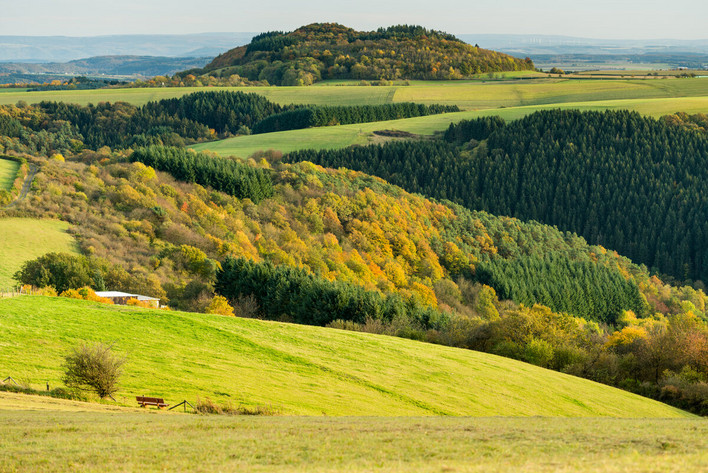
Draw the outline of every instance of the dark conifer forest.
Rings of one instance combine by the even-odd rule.
[[[252,167],[242,162],[223,158],[218,158],[202,153],[197,153],[180,148],[154,147],[137,149],[130,156],[131,161],[140,162],[155,169],[167,172],[179,180],[211,187],[240,199],[248,198],[256,203],[273,195],[273,185],[267,170]]]
[[[520,120],[503,125],[498,119],[483,119],[452,125],[444,137],[450,141],[400,142],[344,150],[295,152],[285,157],[290,162],[306,160],[329,167],[346,167],[377,175],[410,191],[452,201],[471,208],[555,225],[564,230],[578,233],[589,241],[614,249],[636,261],[679,280],[708,280],[708,138],[702,133],[625,111],[587,112],[553,110],[537,112]]]
[[[254,133],[264,133],[313,127],[362,123],[409,118],[444,113],[461,111],[456,105],[426,105],[411,103],[391,103],[393,104],[349,106],[312,106],[299,108],[271,115],[257,123],[253,130]]]

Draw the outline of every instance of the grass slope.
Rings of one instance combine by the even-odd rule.
[[[14,273],[18,270],[24,262],[50,252],[64,252],[77,253],[75,240],[67,232],[69,224],[65,222],[56,220],[42,220],[26,218],[0,218],[0,270],[0,291],[16,284],[13,278]]]
[[[395,93],[395,87],[208,87],[184,87],[182,88],[146,88],[106,89],[71,91],[9,92],[0,95],[0,105],[15,104],[18,100],[23,100],[29,103],[38,103],[44,100],[59,101],[84,105],[106,101],[110,102],[123,101],[136,105],[143,105],[148,102],[169,98],[180,97],[187,94],[202,91],[215,91],[220,90],[241,91],[247,93],[256,93],[280,104],[296,103],[301,104],[336,105],[360,105],[390,103]]]
[[[15,179],[21,163],[11,160],[5,159],[0,159],[0,190],[10,190]]]
[[[530,472],[703,472],[708,459],[708,423],[704,420],[662,419],[452,418],[239,417],[235,418],[185,415],[91,412],[7,411],[0,408],[0,449],[3,453],[3,469],[10,471],[197,471],[308,472]]]
[[[64,412],[121,412],[125,413],[134,412],[146,412],[139,407],[128,407],[115,405],[115,403],[109,401],[103,402],[87,402],[70,400],[37,395],[0,391],[0,413],[3,411],[41,411]]]
[[[0,95],[0,105],[13,104],[20,100],[32,103],[48,100],[78,103],[83,105],[105,101],[125,101],[139,106],[153,100],[176,97],[197,91],[210,90],[228,90],[258,93],[277,103],[284,104],[355,105],[403,102],[455,104],[464,109],[476,109],[548,104],[552,103],[684,97],[708,97],[708,79],[652,79],[648,80],[614,79],[553,79],[516,80],[414,81],[407,86],[400,85],[363,87],[353,86],[356,82],[336,82],[347,86],[337,86],[330,83],[307,87],[262,87],[154,88],[102,89],[95,90],[30,92],[12,89]]]
[[[507,81],[466,81],[446,83],[432,82],[413,82],[411,86],[397,88],[393,100],[404,102],[456,104],[463,109],[477,109],[575,102],[598,101],[607,101],[625,99],[643,99],[681,97],[708,96],[708,81],[699,79],[605,80],[592,80],[547,79],[541,80]]]
[[[196,150],[210,150],[225,156],[233,155],[246,158],[257,150],[277,149],[286,153],[291,151],[310,148],[319,149],[335,149],[353,145],[362,145],[381,140],[371,134],[376,130],[395,129],[417,134],[428,135],[445,130],[451,123],[482,116],[498,115],[508,120],[518,119],[539,110],[558,108],[584,110],[617,110],[622,109],[633,110],[649,116],[658,117],[679,111],[690,113],[708,113],[708,96],[704,97],[694,97],[647,99],[627,99],[606,101],[572,102],[566,103],[467,111],[389,121],[349,125],[303,129],[257,135],[242,136],[191,146]]]
[[[0,300],[0,331],[5,341],[0,346],[0,364],[9,376],[57,386],[60,382],[62,357],[73,346],[83,340],[113,342],[129,359],[118,400],[131,406],[135,394],[156,395],[174,403],[199,396],[246,405],[270,405],[290,414],[365,415],[573,416],[660,417],[686,417],[686,413],[657,402],[599,384],[497,356],[390,337],[313,327],[210,315],[162,311],[96,304],[68,299],[27,296]]]

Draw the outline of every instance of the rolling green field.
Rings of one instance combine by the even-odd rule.
[[[381,139],[371,133],[376,130],[395,129],[423,135],[431,135],[436,132],[444,131],[451,123],[482,116],[498,115],[508,120],[514,120],[539,110],[558,108],[586,110],[614,110],[625,109],[637,111],[643,114],[656,117],[680,111],[691,113],[708,113],[708,96],[704,97],[690,97],[651,99],[629,99],[606,101],[575,102],[482,110],[476,110],[389,121],[327,127],[314,128],[236,137],[218,141],[193,145],[192,148],[199,151],[208,150],[213,151],[223,156],[236,156],[244,158],[259,150],[275,149],[286,153],[294,150],[310,148],[319,149],[333,149],[376,142]]]
[[[301,130],[240,137],[193,146],[197,150],[211,150],[223,155],[246,157],[258,150],[276,149],[286,152],[304,148],[340,148],[355,144],[365,144],[381,140],[372,136],[373,130],[396,129],[427,135],[443,130],[452,122],[487,115],[499,115],[507,119],[516,119],[540,109],[561,107],[585,110],[614,109],[628,109],[656,117],[673,112],[708,113],[708,79],[657,79],[643,80],[621,79],[575,79],[544,78],[520,80],[411,81],[409,86],[355,86],[350,82],[327,82],[310,87],[170,88],[144,88],[38,92],[14,91],[0,94],[0,104],[13,104],[21,99],[32,104],[46,99],[85,104],[120,100],[140,105],[152,100],[175,97],[202,90],[230,90],[256,93],[281,104],[353,105],[404,102],[457,104],[464,112],[393,121]]]
[[[14,181],[17,177],[17,173],[20,167],[20,163],[12,160],[4,159],[0,159],[0,190],[10,190]]]
[[[659,79],[643,80],[621,79],[565,79],[551,78],[528,80],[493,80],[489,81],[473,80],[444,82],[436,81],[411,81],[410,86],[373,86],[369,87],[325,85],[308,87],[154,88],[106,89],[79,91],[55,91],[39,92],[13,91],[0,94],[0,104],[13,104],[20,100],[36,104],[44,99],[85,104],[103,101],[124,101],[139,105],[155,100],[176,97],[197,91],[210,90],[230,90],[257,93],[275,102],[282,104],[354,105],[405,102],[455,104],[466,110],[571,102],[601,101],[625,99],[642,99],[684,97],[708,97],[708,79]]]
[[[132,406],[136,395],[160,396],[172,404],[201,397],[245,406],[266,405],[285,414],[385,416],[455,415],[476,416],[675,417],[690,417],[685,412],[627,392],[502,357],[384,336],[315,327],[201,314],[153,310],[99,304],[62,298],[26,296],[0,299],[0,331],[4,336],[0,348],[0,373],[38,385],[60,386],[62,357],[80,341],[114,342],[117,350],[129,358],[117,397],[120,404]]]
[[[0,395],[0,449],[3,453],[2,469],[6,471],[137,471],[370,472],[656,472],[701,472],[708,461],[708,424],[705,420],[665,419],[460,418],[424,417],[397,418],[345,417],[207,417],[186,414],[106,412],[93,411],[83,412],[20,410],[4,410]]]
[[[21,99],[29,103],[37,103],[45,100],[60,101],[85,105],[89,103],[125,101],[135,105],[142,105],[148,102],[168,98],[180,97],[193,92],[225,90],[237,91],[260,94],[275,102],[283,104],[297,103],[302,104],[353,105],[391,103],[397,87],[334,87],[213,87],[153,88],[105,89],[72,91],[12,92],[0,94],[0,105],[14,104]]]
[[[16,284],[12,277],[24,262],[50,252],[64,252],[77,253],[76,243],[72,236],[67,233],[68,223],[55,220],[41,220],[26,218],[0,218],[0,270],[0,292]]]

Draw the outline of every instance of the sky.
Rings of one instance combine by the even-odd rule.
[[[362,31],[395,24],[417,24],[455,34],[548,34],[610,39],[644,39],[661,38],[684,39],[708,39],[708,0],[435,0],[359,0],[353,1],[319,0],[298,1],[292,0],[219,1],[211,0],[125,0],[108,2],[100,0],[0,0],[0,35],[67,36],[85,36],[123,34],[177,34],[219,32],[255,32],[277,30],[290,31],[302,25],[317,22],[336,22]]]

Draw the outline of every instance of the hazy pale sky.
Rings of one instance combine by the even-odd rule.
[[[354,1],[316,0],[305,1],[287,0],[217,1],[211,0],[114,0],[110,2],[99,0],[0,0],[0,35],[53,35],[76,36],[122,34],[168,34],[284,30],[288,31],[312,22],[337,22],[363,31],[394,24],[417,24],[455,34],[555,34],[596,38],[629,39],[667,38],[684,39],[708,39],[708,0],[436,0],[358,0]]]

